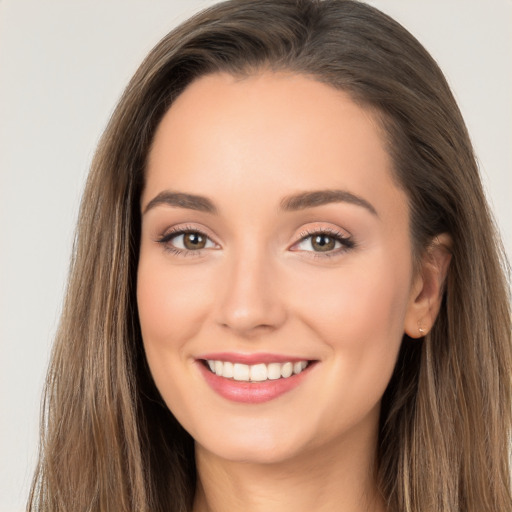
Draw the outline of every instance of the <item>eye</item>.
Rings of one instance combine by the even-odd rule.
[[[190,230],[186,230],[172,231],[158,240],[158,242],[166,246],[170,250],[172,250],[178,253],[192,251],[199,251],[203,249],[215,248],[218,246],[205,234],[196,230]]]
[[[329,230],[303,234],[301,234],[301,240],[293,246],[293,250],[321,253],[336,253],[354,247],[354,243],[350,238],[340,233],[336,233]]]
[[[186,232],[172,237],[170,241],[176,248],[190,250],[196,250],[203,249],[209,247],[213,247],[214,245],[212,241],[208,239],[208,237],[198,232]]]

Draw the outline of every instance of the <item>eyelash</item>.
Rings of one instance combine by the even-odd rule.
[[[171,244],[171,240],[181,235],[189,234],[193,233],[202,236],[211,241],[211,237],[201,230],[193,227],[186,226],[184,227],[174,228],[157,239],[157,242],[163,246],[164,250],[178,256],[200,256],[204,249],[191,250],[181,249]]]
[[[351,237],[332,228],[322,228],[324,229],[308,230],[304,231],[299,234],[299,240],[292,245],[292,248],[297,246],[314,236],[324,236],[334,239],[335,243],[338,242],[343,246],[325,252],[319,251],[309,251],[303,250],[300,252],[311,253],[310,257],[320,258],[336,256],[349,250],[354,248],[356,244]],[[164,250],[178,256],[200,256],[205,249],[201,249],[191,250],[179,248],[169,243],[175,238],[181,235],[190,234],[196,234],[204,237],[213,243],[216,243],[203,231],[193,227],[186,226],[172,229],[157,239],[157,242],[163,246]],[[299,251],[299,249],[294,250]]]
[[[356,245],[352,237],[345,234],[332,228],[322,228],[320,229],[305,230],[299,234],[300,239],[291,246],[295,247],[309,239],[311,239],[315,236],[325,236],[332,239],[336,242],[340,243],[342,246],[325,252],[319,251],[302,251],[310,254],[308,256],[316,258],[325,258],[334,257],[351,249],[355,248]]]

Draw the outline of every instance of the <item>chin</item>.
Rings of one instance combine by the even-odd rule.
[[[234,463],[261,465],[273,465],[280,464],[293,459],[296,452],[293,450],[284,450],[280,447],[276,446],[261,447],[256,445],[250,446],[244,445],[227,446],[219,445],[214,446],[212,450],[209,450],[208,447],[201,447],[205,450],[212,453],[219,458]]]
[[[212,453],[217,457],[226,460],[236,463],[257,464],[278,464],[294,458],[306,449],[299,440],[290,439],[287,434],[267,432],[263,429],[258,429],[258,432],[253,435],[248,435],[248,432],[242,430],[237,434],[233,435],[233,433],[220,434],[214,438],[210,434],[204,443],[200,440],[196,440],[196,449]]]

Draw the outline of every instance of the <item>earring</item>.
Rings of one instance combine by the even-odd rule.
[[[421,336],[424,336],[426,332],[425,329],[424,329],[421,327],[419,327],[418,330]]]

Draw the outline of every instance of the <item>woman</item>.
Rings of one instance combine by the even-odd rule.
[[[499,248],[465,126],[441,71],[417,41],[395,22],[369,6],[352,1],[264,0],[225,2],[199,14],[165,37],[145,60],[127,88],[100,143],[84,195],[68,293],[48,379],[47,422],[30,504],[32,510],[285,510],[454,511],[511,510],[509,457],[510,415],[510,311]]]

